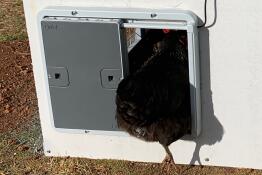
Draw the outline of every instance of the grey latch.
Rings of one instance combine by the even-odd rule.
[[[67,69],[63,67],[47,67],[48,76],[49,82],[49,86],[56,87],[65,87],[69,86],[69,78]]]
[[[117,89],[117,87],[122,77],[122,73],[120,69],[102,69],[100,73],[101,79],[102,87],[108,89]]]

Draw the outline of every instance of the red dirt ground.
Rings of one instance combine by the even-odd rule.
[[[30,51],[29,46],[27,41],[16,41],[12,42],[0,42],[0,124],[0,133],[5,131],[9,131],[15,129],[25,122],[30,120],[37,112],[37,105],[32,67],[31,62]]]

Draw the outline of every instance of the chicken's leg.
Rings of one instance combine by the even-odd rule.
[[[175,164],[172,153],[171,152],[168,146],[164,145],[162,145],[164,148],[166,152],[166,156],[164,160],[163,159],[163,163],[167,163],[174,164],[175,166]]]
[[[165,168],[169,173],[170,168],[174,167],[173,168],[175,169],[175,173],[178,175],[179,175],[178,170],[174,161],[173,156],[168,146],[164,145],[162,145],[164,148],[166,152],[166,156],[164,160],[162,162],[164,170]]]

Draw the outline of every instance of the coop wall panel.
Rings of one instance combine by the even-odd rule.
[[[207,24],[208,28],[199,29],[200,60],[201,68],[202,134],[197,138],[191,141],[181,140],[171,145],[171,150],[174,155],[176,163],[239,167],[256,168],[261,169],[262,165],[262,122],[261,118],[262,108],[262,68],[262,47],[261,43],[262,33],[262,0],[247,1],[230,0],[210,0],[207,7]],[[92,131],[88,134],[71,134],[56,131],[51,124],[52,114],[51,105],[48,98],[49,94],[49,88],[45,63],[42,58],[41,43],[42,39],[38,29],[37,15],[40,11],[49,6],[77,6],[82,8],[95,6],[106,7],[137,8],[144,8],[155,9],[162,8],[166,9],[175,8],[193,11],[204,22],[204,0],[165,0],[159,1],[143,0],[29,0],[24,0],[26,20],[31,49],[34,72],[44,143],[45,154],[52,156],[67,156],[86,157],[97,159],[120,159],[138,161],[161,162],[166,154],[158,143],[147,143],[130,137],[109,135],[92,135]]]

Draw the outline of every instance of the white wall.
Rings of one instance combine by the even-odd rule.
[[[256,0],[248,1],[246,0],[219,0],[217,3],[217,19],[215,25],[210,28],[200,30],[201,85],[202,87],[202,116],[203,124],[202,135],[197,139],[193,141],[180,141],[172,145],[171,148],[176,162],[185,164],[192,163],[207,165],[241,167],[245,167],[262,169],[262,71],[262,46],[261,42],[262,38],[262,0]],[[44,139],[45,151],[51,150],[50,155],[67,155],[94,158],[121,159],[140,161],[160,162],[165,155],[164,151],[158,143],[145,143],[134,138],[110,136],[98,136],[75,134],[66,134],[57,132],[52,129],[50,119],[50,110],[47,98],[48,89],[45,84],[44,73],[44,69],[41,61],[40,44],[36,23],[36,16],[38,11],[47,6],[61,5],[66,6],[104,6],[125,7],[158,8],[172,8],[176,7],[182,9],[191,10],[203,19],[204,0],[164,0],[160,1],[152,0],[24,0],[25,9],[33,62],[40,112],[41,121]],[[208,24],[214,23],[214,8],[215,0],[208,0]]]

